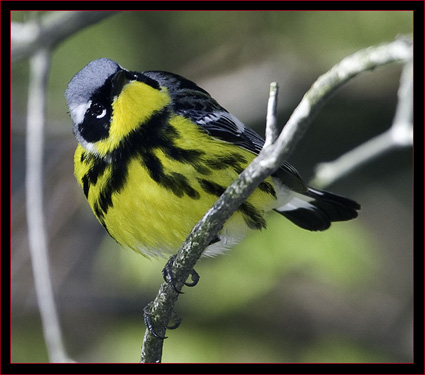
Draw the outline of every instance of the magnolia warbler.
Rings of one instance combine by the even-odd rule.
[[[192,229],[224,191],[259,153],[264,143],[263,139],[217,103],[207,92],[192,82],[176,74],[159,71],[136,72],[127,70],[110,59],[102,58],[91,62],[75,75],[69,83],[65,94],[73,124],[73,130],[79,144],[74,155],[75,175],[96,217],[111,236],[121,245],[147,256],[175,254]],[[354,200],[308,187],[293,166],[285,161],[280,168],[262,183],[239,208],[224,225],[216,241],[205,250],[204,255],[211,256],[219,253],[241,240],[248,229],[262,229],[266,227],[265,214],[273,209],[300,227],[313,231],[326,230],[333,221],[345,221],[355,218],[360,207]]]

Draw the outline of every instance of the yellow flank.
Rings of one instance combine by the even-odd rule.
[[[82,144],[78,144],[76,150],[74,154],[74,174],[77,180],[77,181],[80,185],[82,188],[82,182],[81,180],[84,175],[90,170],[89,165],[86,164],[81,162],[81,158],[84,152],[85,153],[86,153],[85,149],[80,145]]]
[[[119,145],[120,141],[132,131],[145,122],[157,111],[169,104],[170,98],[166,88],[162,87],[160,91],[144,83],[133,80],[130,84],[125,85],[119,96],[112,103],[113,114],[110,126],[109,134],[108,138],[97,142],[96,149],[100,156],[104,156],[109,152],[113,150]]]
[[[93,166],[93,162],[97,156],[92,155],[85,151],[83,147],[79,144],[74,155],[74,173],[78,182],[80,186],[84,188],[83,184],[82,179],[90,170]],[[98,198],[101,191],[107,186],[110,179],[111,173],[111,167],[109,164],[106,169],[104,174],[97,179],[96,184],[90,185],[90,189],[87,198],[90,205],[93,209],[95,203]],[[82,163],[81,158],[84,153],[85,159]]]
[[[180,148],[190,150],[201,150],[206,152],[201,157],[199,162],[207,171],[201,174],[192,163],[181,162],[171,158],[159,148],[153,150],[154,154],[160,161],[166,174],[175,172],[185,176],[191,187],[199,193],[198,200],[185,194],[179,197],[170,190],[154,181],[140,159],[134,158],[129,161],[127,178],[123,187],[112,194],[112,203],[104,217],[98,218],[115,240],[124,246],[146,255],[172,254],[177,251],[194,226],[219,197],[205,191],[198,180],[205,179],[226,188],[237,178],[238,174],[231,166],[213,169],[208,167],[208,161],[215,160],[230,155],[238,154],[247,161],[239,164],[244,169],[255,156],[250,152],[228,143],[213,138],[201,131],[199,127],[186,118],[175,116],[168,121],[182,136],[175,138],[175,145]],[[275,206],[276,202],[271,195],[257,188],[247,201],[262,215]],[[237,211],[226,223],[223,230],[226,235],[240,239],[248,228],[241,211]],[[90,188],[87,197],[90,205],[96,215],[95,206],[100,193],[108,184],[111,177],[111,169],[108,165],[104,172]],[[75,154],[75,174],[79,182],[83,187],[82,179],[92,166],[89,158],[81,162],[81,155],[86,152],[79,144]],[[151,102],[145,99],[138,99],[138,104],[129,104],[134,108],[140,107],[140,102]],[[131,127],[126,126],[119,137],[128,132],[135,123]],[[122,120],[115,118],[112,124],[116,127]],[[272,179],[268,178],[266,182],[273,184]],[[118,99],[115,105],[121,105]],[[160,106],[158,97],[156,103]],[[146,114],[152,111],[151,107]]]

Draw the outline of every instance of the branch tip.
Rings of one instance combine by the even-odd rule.
[[[263,148],[267,148],[270,145],[274,143],[278,136],[279,131],[277,125],[277,105],[278,91],[279,87],[277,82],[272,82],[270,85],[268,104],[267,110],[265,138],[266,138]]]

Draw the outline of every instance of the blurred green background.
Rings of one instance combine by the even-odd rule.
[[[138,362],[144,333],[142,308],[154,298],[162,280],[161,271],[166,259],[152,260],[122,249],[108,237],[93,215],[73,176],[73,152],[76,146],[63,92],[72,76],[90,61],[100,57],[110,57],[129,70],[165,70],[180,74],[196,82],[247,125],[263,133],[269,85],[272,80],[279,83],[279,120],[283,125],[303,95],[317,77],[346,56],[362,48],[393,40],[399,35],[412,33],[413,13],[408,11],[341,12],[273,11],[265,12],[195,11],[137,11],[119,13],[72,36],[54,50],[50,76],[44,171],[45,209],[54,289],[68,353],[77,362]],[[180,297],[175,310],[184,319],[179,330],[166,332],[163,362],[412,362],[412,151],[408,148],[396,150],[370,163],[328,189],[355,199],[363,206],[356,221],[335,224],[325,233],[311,233],[300,229],[276,214],[270,214],[267,230],[249,235],[245,241],[223,256],[200,261],[196,268],[201,277],[199,284]],[[343,88],[323,109],[290,159],[306,181],[312,176],[317,163],[331,160],[389,128],[394,114],[401,66],[395,64],[362,75]],[[12,277],[12,362],[44,362],[47,358],[34,291],[28,248],[25,206],[25,123],[28,83],[28,60],[12,65],[12,213]],[[12,21],[25,21],[29,12],[12,12]]]

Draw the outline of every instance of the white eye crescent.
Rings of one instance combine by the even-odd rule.
[[[105,116],[107,112],[105,108],[104,108],[100,114],[95,117],[98,119],[100,119],[104,117]]]

